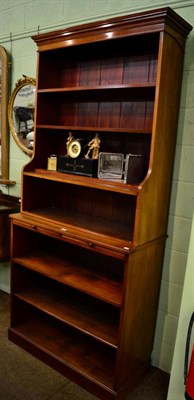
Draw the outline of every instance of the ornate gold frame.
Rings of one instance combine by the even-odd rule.
[[[1,167],[0,180],[0,184],[4,184],[11,185],[16,183],[9,180],[8,155],[8,136],[7,115],[8,93],[8,71],[9,65],[8,56],[6,51],[1,45],[0,47],[1,70],[0,87],[0,121],[1,143]]]
[[[25,146],[19,139],[17,133],[15,129],[13,118],[13,113],[14,101],[18,93],[21,89],[22,88],[27,85],[31,85],[36,87],[36,80],[33,78],[23,75],[23,78],[19,79],[16,84],[14,89],[11,95],[8,106],[8,118],[10,130],[14,139],[16,143],[22,151],[30,156],[32,156],[33,152],[34,151],[30,149]]]

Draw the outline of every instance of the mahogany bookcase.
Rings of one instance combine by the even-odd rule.
[[[167,232],[167,223],[176,138],[185,42],[192,27],[170,8],[163,8],[142,13],[134,14],[38,35],[33,38],[37,45],[37,84],[34,155],[23,171],[21,212],[11,217],[11,319],[8,338],[84,388],[104,400],[125,399],[130,390],[149,367],[151,358],[155,328],[164,251]],[[122,181],[47,170],[47,161],[51,154],[55,154],[57,158],[66,154],[66,144],[69,132],[79,140],[90,141],[98,132],[101,142],[100,152],[142,155],[143,175],[132,184]]]

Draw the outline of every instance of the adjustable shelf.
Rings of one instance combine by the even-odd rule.
[[[60,172],[56,171],[49,171],[46,169],[36,169],[33,171],[23,173],[26,177],[28,176],[34,178],[48,180],[58,182],[64,182],[72,184],[86,187],[97,188],[107,191],[119,192],[124,194],[128,194],[133,196],[137,196],[140,190],[139,186],[135,185],[125,184],[124,181],[119,181],[103,179],[92,178],[92,179],[85,176],[77,176],[70,174]]]
[[[147,83],[126,84],[114,85],[110,85],[90,86],[77,86],[73,87],[61,88],[38,89],[38,94],[45,93],[49,93],[51,94],[56,93],[77,92],[82,91],[80,92],[90,91],[94,91],[92,92],[99,91],[103,91],[111,90],[109,91],[116,90],[118,93],[118,90],[123,90],[128,89],[126,90],[132,89],[130,90],[136,89],[134,90],[141,89],[145,89],[154,88],[155,90],[155,84],[153,83],[149,83],[145,82]]]
[[[17,298],[39,310],[44,310],[45,313],[63,322],[72,327],[73,327],[89,336],[93,337],[115,348],[117,347],[118,321],[118,314],[104,303],[100,307],[98,302],[93,302],[89,296],[85,303],[85,307],[80,307],[80,303],[78,303],[75,295],[70,302],[71,296],[70,294],[65,303],[64,302],[64,296],[62,292],[61,294],[56,289],[51,292],[43,286],[38,287],[34,286],[29,289],[24,291],[23,291],[16,295]],[[101,312],[96,313],[94,318],[93,306]],[[79,299],[83,301],[83,296]]]
[[[14,263],[15,263],[30,269],[60,282],[75,289],[82,291],[92,296],[105,301],[118,307],[122,306],[121,305],[122,291],[122,286],[121,282],[114,281],[109,277],[103,277],[93,270],[90,272],[89,268],[84,268],[80,269],[80,266],[70,261],[68,263],[63,261],[58,257],[54,256],[51,254],[43,254],[34,252],[30,254],[30,263],[29,260],[29,256],[25,257],[25,256],[18,258],[14,258]],[[49,265],[55,265],[55,269],[53,272],[53,268]],[[95,287],[93,284],[95,279]]]
[[[14,305],[21,308],[18,317],[18,321],[13,328],[10,329],[10,338],[17,343],[23,342],[23,348],[36,354],[36,356],[47,362],[51,366],[55,360],[55,367],[59,372],[63,372],[68,376],[73,376],[78,379],[80,375],[84,381],[90,381],[90,384],[94,387],[98,386],[102,387],[102,391],[105,392],[103,386],[107,386],[108,390],[113,389],[114,381],[114,373],[115,353],[114,349],[108,347],[102,344],[98,345],[95,340],[87,338],[80,332],[76,332],[71,328],[64,329],[64,325],[49,318],[44,314],[22,302],[15,298]]]

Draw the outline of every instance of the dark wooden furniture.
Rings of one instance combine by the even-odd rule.
[[[130,389],[149,366],[153,343],[167,225],[167,221],[176,135],[185,40],[192,27],[169,8],[121,17],[44,34],[33,37],[38,47],[38,60],[35,153],[31,161],[23,170],[22,213],[12,216],[12,255],[11,320],[8,336],[11,340],[102,399],[124,399]],[[66,143],[69,131],[77,138],[91,140],[97,131],[101,140],[101,151],[141,154],[144,161],[144,174],[142,180],[135,185],[119,182],[47,170],[47,159],[51,154],[66,155]]]
[[[10,195],[4,194],[1,190],[0,192],[0,262],[5,261],[10,259],[10,223],[9,214],[12,213],[17,213],[20,211],[20,207],[19,198]]]

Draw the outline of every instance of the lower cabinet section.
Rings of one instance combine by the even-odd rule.
[[[25,349],[101,399],[125,399],[125,394],[149,365],[152,347],[159,287],[163,245],[165,240],[160,240],[138,249],[132,249],[128,254],[114,251],[114,257],[104,251],[96,251],[93,246],[76,245],[62,237],[56,238],[56,230],[43,229],[30,223],[28,218],[21,222],[19,216],[12,216],[11,298],[11,321],[9,329],[9,339]]]

